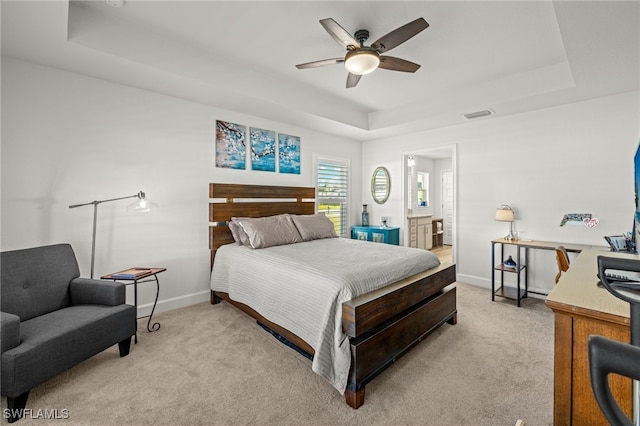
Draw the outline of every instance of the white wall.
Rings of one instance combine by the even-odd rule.
[[[630,231],[633,223],[634,204],[633,157],[637,149],[640,135],[638,120],[640,113],[638,91],[619,95],[504,117],[496,116],[461,125],[392,138],[366,142],[363,151],[363,182],[377,165],[389,168],[392,181],[400,182],[402,153],[418,151],[425,148],[456,145],[457,227],[456,242],[458,280],[490,288],[491,264],[490,241],[508,234],[508,224],[494,221],[495,208],[507,202],[516,212],[515,228],[523,238],[604,246],[603,236]],[[556,266],[553,252],[533,251],[530,261],[530,287],[547,292],[553,285]],[[591,213],[600,220],[600,225],[592,229],[582,226],[559,226],[564,213]],[[389,202],[383,206],[378,206],[374,215],[386,215],[397,218],[402,214],[400,186],[392,186]]]
[[[435,217],[443,218],[442,205],[442,171],[452,171],[453,169],[452,160],[449,158],[445,159],[441,159],[434,161],[433,186],[433,195],[432,199],[434,200],[433,204],[434,214]]]
[[[312,159],[313,154],[349,159],[352,169],[351,183],[355,189],[351,202],[351,220],[358,220],[361,203],[361,143],[235,112],[216,108],[21,61],[2,57],[1,250],[8,250],[62,242],[69,242],[75,250],[83,276],[89,276],[93,206],[69,209],[69,205],[136,194],[140,190],[145,191],[148,199],[159,204],[161,208],[148,214],[125,214],[125,208],[133,199],[101,204],[98,209],[95,277],[132,266],[166,266],[167,271],[159,276],[161,284],[159,311],[209,299],[208,182],[313,186]],[[264,128],[301,137],[301,175],[296,175],[215,168],[215,119]],[[148,312],[156,291],[151,284],[139,288],[141,313]]]

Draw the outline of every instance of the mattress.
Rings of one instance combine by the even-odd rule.
[[[311,369],[326,379],[343,394],[347,384],[351,358],[348,336],[342,330],[342,303],[355,297],[440,265],[438,258],[433,253],[419,249],[341,238],[328,238],[305,242],[258,249],[252,249],[244,245],[230,244],[220,247],[217,251],[211,275],[211,290],[225,292],[234,300],[250,306],[262,316],[294,333],[310,345],[315,351]]]

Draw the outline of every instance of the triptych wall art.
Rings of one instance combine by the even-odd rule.
[[[280,173],[295,174],[300,174],[301,148],[300,137],[279,133],[271,130],[249,127],[247,135],[247,126],[224,121],[216,120],[216,129],[215,161],[216,167],[247,170],[247,153],[251,166],[251,170],[275,172],[277,166]]]

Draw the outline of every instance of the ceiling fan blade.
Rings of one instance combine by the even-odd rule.
[[[328,59],[310,62],[296,65],[296,68],[301,69],[315,68],[342,63],[344,62],[344,58],[334,58],[332,59]]]
[[[354,73],[349,73],[347,78],[346,87],[346,88],[350,88],[355,87],[358,83],[362,75],[352,74]]]
[[[346,49],[349,49],[350,46],[354,48],[361,47],[359,42],[350,34],[334,20],[331,18],[327,18],[319,21],[320,23],[331,36],[342,46]]]
[[[425,29],[429,27],[429,24],[421,17],[392,31],[379,39],[370,46],[379,52],[377,53],[382,53],[390,50],[403,43]]]
[[[419,69],[421,65],[399,58],[388,56],[380,56],[380,63],[378,67],[379,68],[396,71],[406,72],[413,73]]]

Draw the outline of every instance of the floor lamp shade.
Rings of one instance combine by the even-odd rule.
[[[144,213],[159,207],[157,204],[146,200],[146,195],[142,190],[136,194],[127,196],[103,200],[97,200],[90,202],[78,204],[70,205],[70,209],[89,205],[93,205],[94,209],[93,220],[92,241],[91,260],[91,268],[90,277],[94,278],[95,249],[97,216],[98,205],[103,203],[133,198],[137,198],[137,201],[127,206],[126,211],[129,212],[135,212]]]

